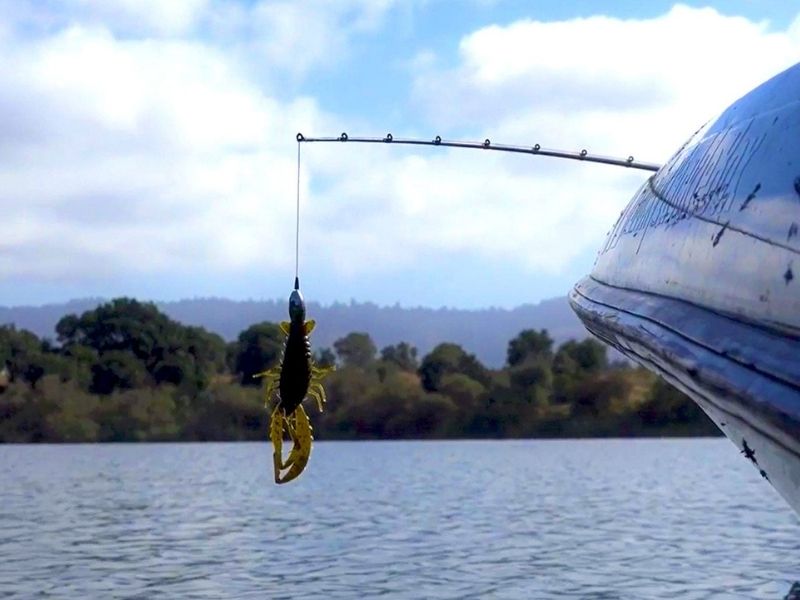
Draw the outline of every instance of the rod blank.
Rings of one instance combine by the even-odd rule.
[[[297,142],[338,142],[375,143],[449,147],[486,150],[552,157],[605,164],[655,172],[660,169],[661,165],[634,160],[633,156],[623,159],[590,154],[584,149],[576,152],[542,148],[539,144],[532,146],[523,146],[492,143],[489,139],[479,142],[442,140],[440,136],[436,136],[433,140],[428,140],[408,138],[394,138],[390,132],[386,137],[352,137],[343,132],[340,136],[328,137],[307,137],[300,133],[296,135]]]

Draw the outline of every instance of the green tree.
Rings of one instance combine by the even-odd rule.
[[[491,378],[489,371],[479,362],[475,355],[467,353],[460,345],[449,343],[442,343],[437,346],[427,355],[423,358],[418,372],[424,389],[432,392],[439,391],[442,378],[449,373],[461,373],[484,385],[488,385]]]
[[[208,373],[204,373],[198,369],[195,360],[184,349],[175,349],[171,352],[162,356],[152,369],[152,377],[157,385],[167,384],[184,387],[194,391],[201,389],[204,385]]]
[[[534,358],[542,358],[549,359],[552,354],[553,341],[546,329],[538,331],[528,329],[522,331],[513,339],[509,343],[507,354],[507,364],[512,367],[522,363],[527,359]]]
[[[573,340],[567,341],[559,347],[553,360],[553,398],[556,403],[572,403],[575,399],[577,389],[589,376],[608,369],[607,351],[605,346],[599,342],[588,338],[580,342]]]
[[[607,349],[605,345],[591,338],[587,338],[581,341],[570,340],[559,346],[554,359],[554,369],[576,373],[595,373],[608,368]]]
[[[0,369],[4,365],[12,381],[19,379],[26,382],[35,387],[38,381],[46,374],[48,361],[48,355],[43,349],[43,344],[35,334],[23,329],[19,330],[13,325],[0,326]]]
[[[53,411],[43,415],[45,441],[52,442],[86,443],[98,441],[99,427],[95,419],[96,413],[99,407],[99,397],[89,394],[78,386],[75,381],[63,381],[55,375],[47,375],[42,380],[37,391],[48,405],[55,407]]]
[[[325,379],[324,384],[328,401],[325,412],[318,416],[315,425],[315,438],[318,432],[320,437],[347,438],[355,437],[365,430],[364,420],[372,418],[367,415],[371,411],[364,403],[380,383],[377,373],[373,370],[366,370],[352,366],[343,366],[332,373]]]
[[[573,414],[580,416],[589,416],[594,418],[605,417],[621,413],[628,407],[633,385],[629,374],[623,371],[611,371],[590,376],[577,387],[573,407]]]
[[[719,431],[716,426],[690,398],[659,377],[654,381],[647,399],[638,409],[638,414],[644,427],[649,428],[663,428],[692,425],[696,432],[706,434],[718,434]]]
[[[79,344],[74,344],[62,350],[62,354],[68,366],[68,373],[65,379],[74,381],[82,391],[88,391],[91,386],[92,378],[91,366],[97,362],[98,356],[97,352],[93,349]]]
[[[328,347],[324,348],[318,349],[315,353],[314,359],[316,364],[321,367],[330,367],[336,365],[336,354]]]
[[[201,327],[181,327],[184,335],[181,346],[198,367],[198,371],[202,373],[223,373],[226,368],[226,344],[222,337]]]
[[[259,390],[249,387],[214,384],[199,394],[195,404],[195,409],[190,417],[186,432],[188,438],[202,441],[215,440],[219,441],[230,440],[263,440],[268,426],[268,416],[263,406],[263,398]]]
[[[263,322],[252,326],[241,332],[233,348],[234,364],[234,372],[238,375],[242,385],[253,386],[262,386],[262,380],[253,376],[267,370],[276,364],[280,358],[284,344],[285,336],[276,323]]]
[[[484,385],[462,373],[446,373],[441,379],[439,386],[439,393],[451,401],[455,409],[448,423],[447,433],[452,436],[459,437],[465,437],[473,435],[481,436],[486,434],[485,414],[487,399],[487,389]]]
[[[102,442],[137,441],[164,441],[180,439],[183,434],[183,426],[178,420],[175,398],[176,388],[167,385],[156,388],[152,387],[118,391],[104,398],[97,406],[93,414],[94,420],[97,426],[96,437]]]
[[[91,348],[101,356],[111,352],[127,352],[140,361],[155,381],[172,383],[197,388],[205,386],[212,374],[223,368],[225,347],[221,338],[200,328],[183,326],[167,317],[152,303],[143,303],[127,298],[119,298],[84,313],[80,316],[68,315],[61,319],[56,326],[58,338],[67,353],[76,345]]]
[[[338,418],[352,429],[352,435],[362,438],[374,439],[421,438],[439,437],[446,432],[456,410],[452,400],[439,394],[430,394],[423,391],[420,387],[418,378],[412,373],[396,370],[388,375],[384,381],[379,382],[374,379],[374,374],[370,373],[367,377],[370,382],[339,411]],[[360,374],[363,380],[365,374],[363,370],[351,367],[344,369]],[[338,385],[333,385],[333,391],[338,396]]]
[[[365,368],[371,365],[375,360],[377,349],[373,341],[367,333],[357,332],[352,332],[346,336],[335,341],[334,346],[337,355],[344,366],[351,366]]]
[[[439,386],[440,392],[451,399],[459,409],[470,413],[476,409],[486,392],[486,387],[463,373],[446,373],[441,379]]]
[[[56,411],[57,403],[51,399],[42,397],[41,393],[23,381],[18,381],[11,384],[0,396],[0,442],[9,443],[29,443],[44,442],[49,440],[46,422],[49,415]]]
[[[541,356],[530,356],[521,363],[508,369],[511,392],[516,401],[534,405],[541,411],[549,404],[552,393],[553,377],[551,366],[548,360]]]
[[[79,318],[75,315],[67,315],[56,324],[58,339],[65,348],[77,343],[92,348],[100,353],[114,350],[131,352],[134,356],[149,366],[148,362],[155,359],[157,348],[169,348],[170,335],[175,329],[175,324],[151,303],[141,303],[131,298],[119,298],[84,313]]]
[[[403,371],[413,372],[417,370],[419,366],[417,356],[418,352],[416,348],[405,342],[401,342],[395,345],[391,345],[384,347],[381,351],[381,360],[387,363],[393,364]]]
[[[136,388],[145,385],[148,380],[148,374],[142,363],[132,353],[116,350],[104,352],[95,364],[91,366],[92,378],[90,392],[107,396],[116,390],[123,390]]]

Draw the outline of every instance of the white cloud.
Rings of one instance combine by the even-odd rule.
[[[530,140],[544,137],[547,145],[602,143],[613,152],[624,152],[614,140],[626,139],[645,152],[664,156],[702,123],[759,83],[796,62],[800,45],[800,25],[789,26],[785,31],[769,31],[767,23],[755,23],[741,17],[725,16],[710,8],[698,9],[677,5],[666,14],[654,19],[628,20],[599,16],[556,22],[520,21],[504,27],[492,25],[463,38],[459,48],[459,63],[451,69],[431,69],[421,73],[415,83],[416,100],[434,122],[450,127],[468,122]]]
[[[172,39],[193,40],[225,49],[227,56],[233,61],[246,64],[263,77],[269,78],[271,72],[284,72],[295,78],[300,78],[316,68],[328,68],[347,56],[353,38],[360,35],[373,34],[382,26],[398,0],[258,0],[254,1],[222,0],[78,0],[42,3],[35,0],[0,0],[0,40],[14,30],[24,31],[25,35],[47,37],[74,26],[105,29],[116,39]]]
[[[657,19],[625,20],[601,16],[557,22],[521,21],[504,26],[491,25],[461,39],[457,64],[443,69],[427,54],[414,83],[414,101],[438,133],[467,132],[478,140],[489,134],[494,141],[577,150],[585,147],[596,153],[663,162],[698,126],[756,85],[794,63],[800,51],[799,21],[781,32],[739,17],[724,16],[712,9],[694,9],[679,5]],[[480,157],[434,166],[441,160],[428,158],[429,170],[419,169],[407,176],[423,189],[437,189],[432,202],[448,210],[452,221],[439,222],[436,216],[413,223],[420,228],[433,221],[442,233],[441,244],[452,243],[460,231],[472,251],[525,263],[533,270],[557,271],[579,253],[598,246],[611,223],[645,177],[628,171],[534,158],[505,159]]]
[[[350,276],[362,273],[375,274],[418,265],[423,269],[430,256],[449,254],[465,256],[465,265],[472,256],[525,265],[528,269],[553,274],[588,247],[596,246],[618,211],[619,198],[630,195],[643,177],[630,172],[619,174],[600,166],[583,165],[572,168],[556,163],[531,163],[531,158],[439,149],[411,153],[396,147],[360,147],[350,144],[346,152],[338,148],[308,150],[306,162],[322,188],[314,195],[310,226],[332,251],[333,267]],[[564,193],[566,179],[579,188],[581,193]],[[329,172],[338,169],[338,178]]]
[[[128,36],[148,36],[165,37],[185,35],[191,32],[205,20],[210,11],[212,0],[73,0],[66,1],[49,0],[0,0],[0,22],[13,29],[24,31],[26,35],[48,35],[60,29],[76,24],[105,27],[117,34]]]
[[[161,35],[180,35],[191,31],[198,23],[208,8],[209,0],[78,0],[78,4],[84,14],[93,17],[99,22],[112,23],[125,32],[154,33]]]
[[[351,39],[358,34],[374,32],[382,25],[387,14],[394,4],[395,0],[306,0],[302,2],[286,0],[256,3],[244,16],[251,40],[246,47],[271,65],[284,69],[299,77],[318,66],[330,67],[348,55],[348,47]]]
[[[100,279],[118,273],[180,274],[199,265],[212,277],[236,270],[258,273],[290,269],[294,258],[295,132],[339,132],[344,125],[310,97],[271,94],[228,44],[239,32],[262,53],[264,70],[283,69],[298,76],[322,65],[334,66],[349,50],[347,39],[382,27],[392,1],[258,3],[249,8],[198,1],[176,6],[145,34],[123,35],[124,23],[136,21],[140,4],[121,1],[110,5],[86,4],[94,17],[44,28],[30,40],[0,29],[0,201],[4,234],[0,241],[0,281]],[[705,119],[762,80],[791,64],[800,50],[800,24],[781,31],[709,10],[677,7],[655,20],[623,20],[599,17],[552,23],[526,21],[481,29],[462,39],[457,64],[443,69],[443,58],[412,48],[417,75],[413,100],[429,119],[408,127],[503,141],[580,149],[661,161]],[[596,246],[645,175],[613,168],[497,154],[352,145],[303,146],[303,259],[347,276],[391,273],[443,254],[517,263],[535,272],[555,273],[588,249]],[[383,133],[386,125],[363,116],[359,127]],[[214,32],[208,40],[186,33],[206,28]]]
[[[290,238],[274,224],[290,214],[294,188],[293,133],[301,126],[311,129],[323,117],[313,101],[300,99],[283,104],[262,95],[221,53],[196,43],[164,40],[118,41],[106,29],[73,27],[50,38],[3,51],[6,67],[0,73],[0,106],[7,108],[0,123],[0,203],[4,216],[4,228],[13,223],[14,242],[6,240],[0,277],[27,274],[42,278],[102,276],[108,271],[178,271],[198,263],[217,268],[286,262]],[[37,247],[41,258],[30,256]]]

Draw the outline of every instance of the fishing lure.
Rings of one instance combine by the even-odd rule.
[[[289,298],[289,321],[279,324],[286,338],[283,354],[279,365],[258,375],[264,377],[266,382],[266,402],[269,407],[277,388],[277,403],[271,414],[270,435],[274,450],[273,457],[275,480],[277,484],[287,483],[300,475],[309,461],[313,439],[312,428],[302,403],[307,397],[314,398],[321,413],[327,400],[321,381],[334,367],[316,367],[312,357],[309,336],[315,325],[315,320],[305,320],[306,314],[305,302],[299,288],[299,280],[295,278],[295,288]],[[292,441],[293,445],[286,460],[283,459],[282,445],[286,434]]]
[[[300,181],[300,146],[298,138],[297,153],[297,182],[295,248],[295,275],[294,288],[289,299],[289,321],[280,322],[280,327],[286,337],[282,358],[279,365],[255,376],[264,377],[266,384],[266,403],[268,410],[274,397],[278,398],[271,413],[270,436],[273,446],[273,460],[275,483],[282,484],[291,481],[301,474],[309,461],[312,448],[313,432],[308,416],[301,403],[308,397],[314,398],[321,413],[327,400],[321,381],[334,367],[317,367],[313,361],[309,336],[316,325],[314,320],[306,320],[306,306],[299,288]],[[283,459],[283,441],[286,434],[292,441],[292,447],[287,458]]]

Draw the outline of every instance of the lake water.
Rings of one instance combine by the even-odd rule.
[[[70,446],[0,446],[0,598],[350,598],[383,596],[394,598],[782,598],[800,574],[800,526],[790,509],[726,439],[707,440],[648,440],[317,443],[309,466],[300,479],[282,487],[272,483],[271,448],[266,444],[165,444]]]

